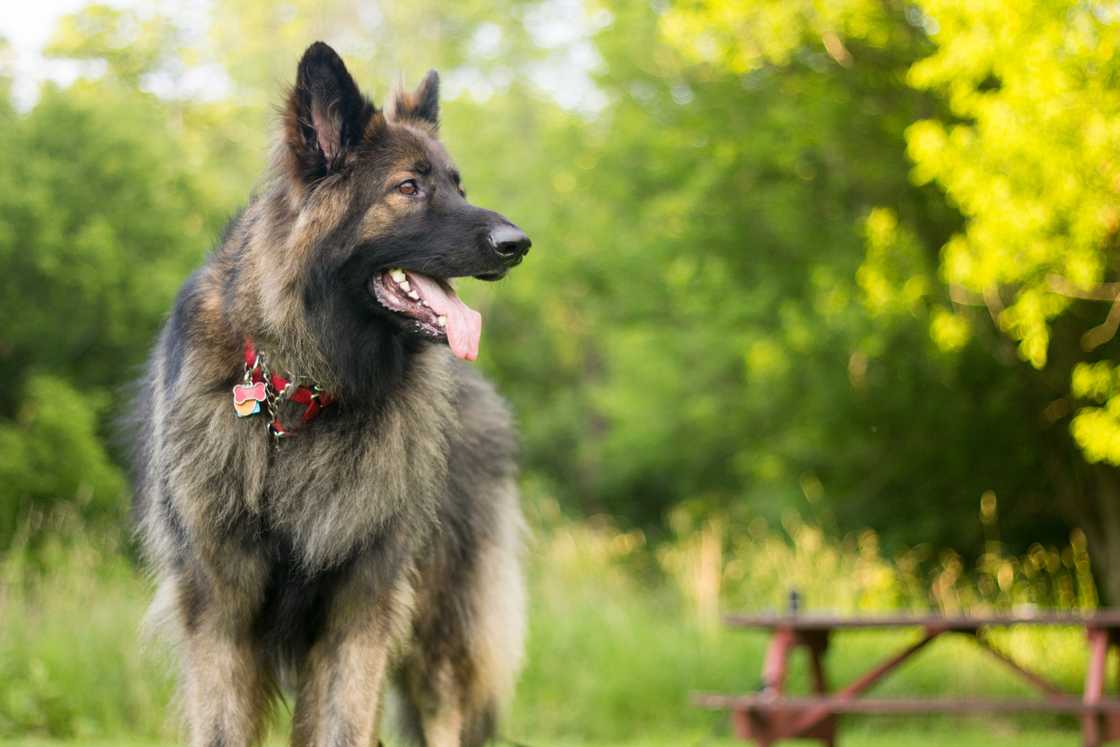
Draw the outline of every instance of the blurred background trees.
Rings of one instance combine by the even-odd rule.
[[[722,518],[737,527],[799,513],[838,535],[872,527],[891,551],[918,546],[928,558],[945,549],[976,559],[996,542],[1015,552],[1083,530],[1110,600],[1120,598],[1120,481],[1120,376],[1113,367],[1120,292],[1115,264],[1118,110],[1117,18],[1106,6],[1069,2],[723,2],[719,0],[607,3],[568,0],[385,4],[218,1],[207,12],[158,14],[93,5],[61,21],[48,53],[80,63],[83,74],[69,85],[47,84],[33,103],[19,106],[0,84],[0,368],[0,547],[21,532],[33,536],[60,503],[95,523],[125,525],[124,457],[108,436],[178,283],[205,254],[266,163],[274,111],[304,46],[320,36],[336,46],[378,103],[399,76],[412,83],[430,66],[440,67],[446,86],[444,135],[475,201],[501,208],[535,237],[532,259],[498,287],[463,284],[486,318],[482,364],[514,403],[524,435],[528,496],[554,496],[574,516],[607,513],[655,538],[674,526]]]

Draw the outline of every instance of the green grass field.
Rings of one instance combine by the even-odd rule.
[[[618,536],[572,527],[536,543],[532,549],[532,604],[526,666],[502,733],[529,747],[730,747],[726,717],[688,706],[689,691],[749,691],[757,686],[767,637],[702,625],[682,592],[664,577],[651,576],[633,557],[618,554]],[[177,743],[171,713],[174,663],[157,647],[138,647],[138,627],[152,590],[119,551],[87,542],[47,549],[30,564],[12,557],[0,566],[0,747],[110,747],[152,747]],[[851,747],[907,747],[911,745],[1053,747],[1079,744],[1078,723],[1053,717],[951,719],[931,717],[842,720],[842,744]],[[949,637],[928,647],[875,691],[881,695],[1027,696],[1018,681],[965,640]],[[1085,640],[1079,630],[1018,629],[994,635],[997,645],[1074,692],[1084,676]],[[834,685],[848,681],[914,638],[914,631],[848,633],[837,637],[825,660]],[[839,575],[819,578],[820,589],[804,586],[811,598],[820,598],[845,580]],[[805,660],[794,658],[789,678],[794,691],[805,691]],[[274,731],[274,743],[283,744],[283,724]],[[761,587],[765,577],[749,581]]]
[[[840,747],[1074,747],[1081,743],[1075,726],[1060,730],[1042,730],[1020,729],[1004,724],[923,724],[923,718],[910,725],[892,724],[886,728],[877,728],[867,723],[854,724],[841,732]],[[521,742],[525,747],[732,747],[745,744],[731,739],[698,734],[682,734],[618,740],[540,739]],[[0,747],[173,747],[176,742],[135,740],[124,737],[117,739],[67,741],[30,738],[0,741]],[[820,744],[815,742],[796,740],[782,744],[798,747]],[[279,747],[284,743],[277,740],[269,745]],[[387,747],[394,747],[393,742],[386,742]]]

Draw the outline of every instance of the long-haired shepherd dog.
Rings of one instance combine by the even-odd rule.
[[[522,650],[524,606],[519,550],[522,521],[515,485],[515,436],[505,404],[468,363],[477,357],[482,318],[451,289],[452,277],[499,279],[524,258],[531,240],[503,215],[468,203],[457,169],[438,139],[438,76],[431,71],[415,91],[396,94],[382,110],[361,93],[338,55],[320,42],[306,50],[287,101],[272,171],[203,266],[186,281],[155,347],[135,408],[135,507],[142,544],[160,584],[152,616],[173,624],[183,658],[181,695],[192,746],[235,747],[259,742],[274,697],[286,690],[294,694],[292,744],[327,747],[375,745],[385,701],[391,697],[406,735],[426,746],[481,745],[493,738],[497,716],[510,695]]]

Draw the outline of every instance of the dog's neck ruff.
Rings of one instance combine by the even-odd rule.
[[[321,390],[316,384],[301,384],[298,377],[290,373],[286,377],[269,369],[264,353],[258,350],[252,340],[247,338],[244,343],[244,371],[243,382],[233,387],[234,410],[239,418],[260,414],[262,402],[267,409],[269,418],[268,431],[277,441],[295,433],[282,424],[277,412],[277,405],[285,400],[306,406],[301,418],[302,424],[307,424],[316,418],[322,410],[335,402],[334,396]]]

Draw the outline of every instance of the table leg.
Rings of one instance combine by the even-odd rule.
[[[762,672],[762,681],[763,693],[777,697],[782,695],[788,670],[789,656],[791,651],[797,643],[797,636],[793,630],[786,628],[778,628],[773,633],[764,662]],[[752,738],[759,747],[768,747],[776,740],[775,729],[777,723],[782,720],[781,714],[767,710],[740,712],[732,714],[732,726],[735,733],[742,738]]]
[[[819,695],[828,694],[828,685],[823,662],[823,657],[828,647],[828,632],[823,632],[812,636],[805,636],[805,644],[809,651],[810,665],[810,672],[812,680],[813,692]]]
[[[1098,722],[1101,726],[1101,743],[1120,740],[1120,713],[1109,711],[1100,714]],[[1107,669],[1107,658],[1112,650],[1116,649],[1120,642],[1120,630],[1111,627],[1108,631],[1108,642],[1105,655]],[[1113,687],[1120,686],[1120,666],[1118,666]],[[1109,689],[1106,681],[1102,687],[1102,691],[1107,692]],[[1101,678],[1106,680],[1107,676]],[[1120,658],[1117,663],[1120,665]]]
[[[829,642],[829,631],[824,631],[804,638],[809,652],[811,680],[814,694],[825,697],[829,691],[829,687],[825,671],[823,657],[827,650]],[[820,741],[827,747],[835,747],[836,717],[833,715],[823,720],[820,726]]]
[[[1088,631],[1089,647],[1089,656],[1083,698],[1083,703],[1098,703],[1103,694],[1110,637],[1107,629],[1089,627]],[[1102,744],[1101,721],[1098,713],[1085,713],[1082,717],[1084,747],[1098,747]]]
[[[785,680],[788,669],[789,657],[791,651],[796,644],[797,637],[793,630],[786,628],[778,628],[774,633],[765,660],[762,674],[764,691],[769,694],[779,695],[783,693]]]
[[[745,709],[732,711],[731,716],[732,721],[733,733],[738,739],[747,740],[753,739],[758,747],[768,747],[772,744],[769,721],[762,713]]]
[[[856,698],[936,638],[946,632],[945,628],[927,627],[922,638],[901,651],[878,664],[854,681],[839,690],[835,695],[837,699],[847,701]],[[792,727],[795,733],[804,733],[826,719],[835,717],[833,711],[826,705],[812,707],[804,711]]]
[[[803,645],[808,651],[811,675],[814,692],[819,695],[827,694],[828,686],[823,663],[823,655],[828,645],[828,631],[806,631],[796,632],[790,629],[777,629],[774,634],[763,667],[764,692],[775,697],[783,696],[791,652]],[[833,747],[835,743],[835,716],[830,714],[822,718],[807,728],[799,728],[797,724],[801,712],[787,709],[777,709],[755,712],[749,726],[756,741],[761,747],[781,739],[794,738],[818,738],[825,747]]]

